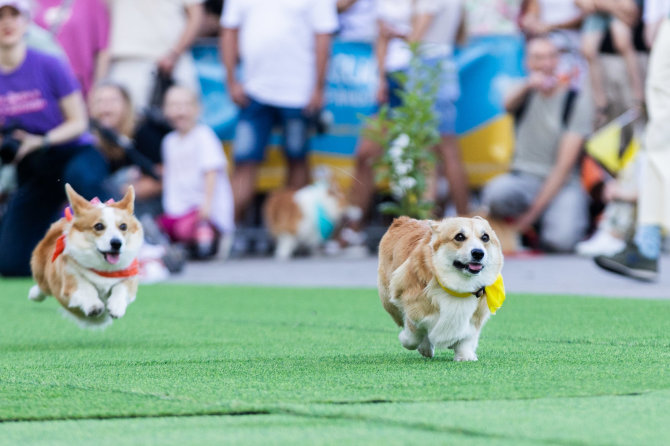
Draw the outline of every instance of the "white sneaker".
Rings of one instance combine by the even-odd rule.
[[[606,256],[612,256],[622,251],[626,245],[625,241],[612,235],[610,232],[598,229],[593,236],[589,239],[578,243],[575,248],[577,254],[587,257]]]

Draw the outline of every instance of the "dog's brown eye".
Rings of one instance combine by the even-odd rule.
[[[126,231],[127,229],[127,225],[124,223],[123,223],[119,225],[119,229],[122,231]]]
[[[455,240],[459,242],[465,241],[466,239],[465,235],[461,233],[459,233],[455,236]]]
[[[100,223],[96,223],[94,226],[94,229],[97,231],[103,231],[105,228],[104,224]]]
[[[487,243],[490,239],[489,235],[485,233],[481,238],[482,241],[486,243],[486,241]]]

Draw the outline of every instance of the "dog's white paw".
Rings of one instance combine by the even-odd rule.
[[[469,361],[477,361],[478,359],[474,351],[460,351],[455,353],[454,357],[454,361],[458,362]]]
[[[430,342],[427,336],[424,339],[418,347],[417,349],[421,355],[427,358],[432,358],[434,355],[434,347]]]
[[[404,328],[398,335],[399,340],[403,347],[409,350],[416,350],[421,341],[417,334],[413,332],[407,328]]]
[[[116,319],[120,318],[125,315],[127,305],[119,300],[110,300],[108,303],[107,308],[111,317]]]
[[[98,302],[94,302],[86,304],[81,305],[80,307],[83,313],[88,317],[95,317],[99,316],[104,312],[105,308],[104,304],[99,301]]]
[[[29,299],[36,302],[41,302],[47,297],[41,290],[38,285],[33,285],[30,290],[28,295],[28,299]]]

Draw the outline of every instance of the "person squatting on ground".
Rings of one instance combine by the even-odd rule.
[[[560,83],[556,75],[558,60],[558,50],[549,38],[539,37],[530,40],[527,45],[527,64],[529,75],[522,85],[514,88],[505,99],[505,109],[516,117],[516,143],[510,172],[494,178],[485,185],[482,191],[482,202],[494,217],[515,219],[518,230],[524,233],[536,223],[540,223],[540,241],[544,248],[554,251],[571,251],[579,240],[583,237],[588,225],[588,198],[581,184],[577,167],[583,143],[592,130],[592,105],[589,96],[572,91],[567,84]]]
[[[193,91],[185,87],[173,86],[167,92],[164,105],[164,113],[175,129],[164,138],[162,146],[163,161],[163,206],[165,214],[159,218],[159,224],[173,241],[185,243],[195,248],[196,257],[208,257],[218,249],[221,256],[227,255],[229,237],[234,229],[233,212],[233,198],[227,172],[227,163],[221,143],[211,128],[198,122],[200,106],[197,96]],[[222,240],[223,247],[216,245]]]
[[[642,158],[642,171],[638,204],[637,226],[633,239],[622,252],[611,256],[600,256],[595,258],[596,263],[605,269],[641,280],[655,280],[658,276],[658,267],[661,248],[662,229],[670,230],[670,152],[670,135],[669,131],[670,111],[670,14],[663,22],[653,43],[647,78],[646,97],[649,120],[647,128],[644,148],[645,152]]]
[[[309,184],[309,169],[307,157],[309,149],[308,132],[310,119],[320,112],[324,104],[324,88],[332,34],[338,28],[335,0],[275,0],[271,2],[260,0],[226,0],[221,23],[223,29],[221,45],[226,72],[228,91],[240,110],[234,144],[235,170],[233,180],[236,221],[242,220],[253,197],[258,168],[263,159],[274,124],[282,125],[284,152],[288,160],[287,186],[297,189]],[[244,76],[240,81],[237,74],[238,61],[242,63]]]
[[[441,141],[435,148],[443,162],[445,175],[449,183],[451,198],[459,215],[468,212],[468,197],[467,180],[460,154],[455,130],[456,110],[455,103],[460,93],[457,69],[453,60],[453,54],[463,17],[463,4],[460,0],[418,1],[407,0],[399,1],[381,0],[378,5],[378,35],[375,48],[379,75],[377,98],[379,104],[387,104],[392,108],[400,105],[401,99],[397,93],[402,87],[395,78],[394,73],[409,72],[411,53],[408,43],[421,42],[420,50],[423,63],[434,66],[439,65],[441,70],[435,108],[438,115]],[[343,243],[353,245],[362,243],[362,221],[370,206],[375,188],[373,163],[382,154],[383,148],[373,140],[363,136],[356,151],[354,180],[349,196],[350,207],[347,226],[341,233]]]
[[[87,118],[85,105],[79,85],[70,68],[59,59],[28,48],[23,38],[30,22],[28,3],[24,0],[1,0],[0,5],[0,124],[3,148],[18,147],[12,162],[16,164],[18,188],[10,200],[0,226],[0,275],[11,276],[30,275],[29,260],[33,249],[44,235],[51,222],[57,220],[65,199],[64,184],[69,183],[88,200],[96,196],[107,199],[102,183],[107,173],[107,163],[93,145],[93,138],[87,131]]]

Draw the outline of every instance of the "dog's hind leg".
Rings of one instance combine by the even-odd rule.
[[[423,340],[419,345],[417,349],[421,355],[427,358],[432,358],[434,355],[434,347],[431,343],[428,336],[426,335]]]
[[[276,260],[287,260],[291,258],[295,250],[298,246],[298,243],[295,237],[289,234],[284,234],[277,237],[277,243],[274,256]]]
[[[426,335],[422,332],[420,333],[416,326],[409,320],[405,317],[405,322],[403,330],[400,332],[398,337],[403,347],[409,350],[415,350],[423,340]]]
[[[28,299],[37,302],[42,302],[47,296],[46,294],[42,292],[38,285],[33,285],[29,291],[28,295]]]

